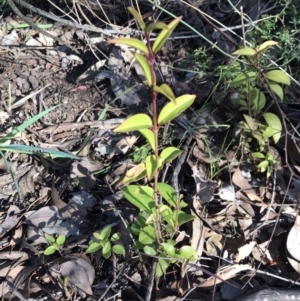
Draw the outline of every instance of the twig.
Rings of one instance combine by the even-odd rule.
[[[153,287],[154,283],[156,267],[157,267],[157,259],[154,258],[153,261],[151,268],[151,271],[149,277],[149,282],[146,293],[145,300],[146,301],[150,301],[151,299]]]
[[[61,44],[66,46],[74,51],[75,53],[79,54],[80,52],[74,47],[69,44],[58,37],[54,36],[38,27],[34,22],[22,14],[20,10],[17,7],[14,2],[14,0],[7,0],[7,2],[16,15],[18,15],[22,20],[23,21],[39,32],[41,34],[53,39],[54,40]]]

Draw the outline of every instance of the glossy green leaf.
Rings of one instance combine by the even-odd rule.
[[[139,129],[138,131],[146,138],[151,147],[154,152],[155,150],[155,137],[153,131],[152,131],[148,129]]]
[[[112,241],[110,242],[115,242],[119,240],[121,238],[121,234],[118,232],[117,232],[113,234],[110,239]]]
[[[113,131],[117,132],[124,133],[137,130],[144,129],[152,128],[153,125],[152,122],[151,118],[146,114],[141,113],[132,116],[127,119],[118,127]]]
[[[283,90],[280,85],[274,82],[269,82],[270,88],[279,98],[282,102],[284,98],[284,96]]]
[[[55,242],[55,240],[53,236],[45,235],[45,239],[48,241],[46,242],[53,243]]]
[[[153,43],[152,50],[155,55],[162,47],[166,41],[172,33],[182,18],[183,17],[179,17],[175,19],[172,22],[167,25],[168,27],[168,29],[163,29],[156,38],[155,42]]]
[[[270,40],[268,41],[267,41],[263,43],[258,47],[257,51],[260,52],[264,51],[268,49],[273,46],[278,45],[278,42]]]
[[[141,41],[135,38],[128,38],[122,37],[120,38],[116,38],[109,40],[108,41],[109,44],[122,44],[130,46],[136,49],[141,51],[142,52],[146,55],[149,55],[149,51],[146,45]]]
[[[127,171],[122,182],[123,182],[124,185],[128,184],[132,182],[136,182],[146,176],[146,168],[145,163],[140,163],[140,164],[134,167]]]
[[[127,8],[129,11],[133,16],[135,20],[139,25],[142,31],[145,31],[146,29],[146,25],[143,20],[141,16],[137,10],[136,10],[132,7],[127,7]]]
[[[140,233],[139,236],[139,242],[145,245],[152,244],[155,240],[156,236],[155,235],[155,231],[153,226],[151,225],[147,225],[146,227],[142,228]]]
[[[161,165],[163,162],[167,162],[167,163],[172,161],[176,158],[181,155],[182,151],[179,149],[175,147],[167,147],[161,152],[160,157]]]
[[[251,155],[255,158],[259,158],[264,159],[265,157],[265,155],[263,153],[259,152],[253,152]]]
[[[112,248],[112,251],[116,254],[125,256],[125,250],[123,246],[118,244],[116,246],[115,244]]]
[[[265,74],[268,79],[275,82],[284,84],[289,85],[290,85],[290,79],[288,75],[284,72],[280,70],[274,70],[270,71]]]
[[[256,80],[257,76],[256,72],[252,71],[243,71],[230,82],[231,85],[241,85],[243,83],[247,82],[249,79],[249,81],[253,81]]]
[[[159,115],[158,120],[158,125],[162,125],[174,119],[175,118],[192,105],[197,95],[193,95],[187,94],[176,98],[176,103],[172,102],[171,102],[164,106]]]
[[[232,53],[232,55],[236,55],[236,56],[240,55],[247,56],[254,56],[257,52],[257,51],[249,47],[246,47],[239,49]]]
[[[194,216],[186,213],[182,211],[179,211],[177,214],[177,222],[178,226],[182,226],[181,225],[193,220],[194,218]],[[174,212],[173,214],[174,220],[176,217],[176,212]]]
[[[163,249],[168,256],[173,257],[174,257],[175,253],[175,249],[173,245],[168,243],[161,243],[161,245],[163,248]]]
[[[167,260],[159,258],[158,261],[156,268],[156,277],[160,277],[165,274],[166,271],[170,264],[171,263]]]
[[[59,235],[57,239],[56,240],[56,241],[59,246],[63,245],[66,239],[66,236],[64,235]]]
[[[183,258],[188,261],[193,262],[197,260],[197,254],[195,250],[195,249],[190,246],[184,246],[179,249],[179,252],[182,257]]]
[[[143,248],[143,249],[145,253],[146,254],[151,256],[155,256],[157,253],[157,252],[153,246],[150,246],[148,245]]]
[[[170,101],[175,103],[176,105],[176,98],[173,91],[170,87],[170,86],[164,83],[160,86],[154,86],[153,89],[154,91],[163,95],[170,100]]]
[[[145,31],[148,32],[150,32],[154,30],[165,30],[163,29],[167,30],[168,28],[167,24],[166,24],[162,22],[154,22],[156,23],[152,23],[148,24]]]
[[[163,183],[159,182],[158,184],[157,182],[157,188],[159,192],[165,200],[167,202],[173,207],[175,208],[177,204],[177,194],[173,187],[165,183]]]
[[[86,254],[94,253],[101,249],[101,244],[97,242],[93,242],[93,243],[89,245],[88,249],[86,250]]]
[[[152,214],[152,209],[155,208],[154,199],[154,191],[151,187],[147,186],[129,185],[130,186],[123,187],[121,190],[127,200],[135,206],[139,208],[141,210],[143,210],[151,214]]]
[[[268,126],[268,128],[267,126],[263,132],[264,135],[269,138],[273,136],[274,134],[274,129],[272,127]]]
[[[137,53],[135,53],[134,56],[135,58],[142,68],[148,85],[151,87],[156,85],[156,79],[155,74],[153,74],[154,78],[152,79],[151,73],[151,69],[149,64],[148,63],[147,59],[143,56]]]
[[[107,241],[104,246],[102,250],[102,256],[106,259],[110,258],[111,256],[111,245],[110,241]]]
[[[282,126],[281,122],[277,115],[276,115],[272,113],[264,113],[263,116],[267,123],[274,131],[273,139],[276,144],[279,140],[281,136]]]
[[[53,246],[51,246],[47,247],[44,251],[44,255],[50,255],[56,252],[57,248]]]
[[[111,226],[106,226],[100,233],[98,237],[95,237],[100,240],[104,240],[108,239],[111,233],[111,228],[112,230]]]
[[[157,171],[159,166],[159,163],[155,155],[148,155],[145,162],[146,165],[147,177],[149,181],[151,180],[154,175]]]

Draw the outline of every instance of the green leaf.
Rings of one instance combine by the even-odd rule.
[[[156,38],[156,39],[152,47],[152,50],[155,55],[162,47],[166,41],[172,33],[182,18],[183,17],[179,17],[175,19],[172,22],[167,25],[168,27],[168,29],[163,29]]]
[[[135,38],[128,38],[123,37],[119,38],[116,38],[109,40],[108,41],[109,44],[122,44],[127,45],[139,50],[145,54],[145,55],[149,55],[149,51],[146,45],[141,41]]]
[[[139,129],[138,131],[146,138],[151,147],[154,152],[155,150],[155,137],[153,131],[152,131],[148,129]]]
[[[152,128],[153,125],[152,122],[151,118],[146,114],[141,113],[132,116],[127,119],[118,127],[113,131],[117,132],[124,133],[137,130],[144,129]]]
[[[124,187],[121,190],[127,200],[135,206],[139,208],[141,210],[143,210],[151,214],[152,214],[152,209],[155,208],[154,199],[154,190],[150,187],[146,186],[131,185]]]
[[[127,8],[129,11],[133,16],[135,20],[139,25],[142,31],[145,31],[147,27],[139,13],[139,12],[132,7],[127,7]]]
[[[278,45],[278,42],[277,42],[270,40],[268,41],[267,41],[263,43],[258,47],[257,51],[260,52],[264,51],[275,45]]]
[[[116,254],[125,256],[125,250],[123,246],[118,244],[116,246],[115,244],[112,248],[112,251]]]
[[[264,107],[266,103],[266,98],[263,92],[256,88],[255,88],[251,90],[250,94],[250,98],[251,104],[252,104],[254,108],[257,113],[264,108]]]
[[[13,129],[10,133],[0,139],[0,144],[2,144],[7,141],[14,137],[16,135],[24,130],[37,121],[47,114],[52,111],[58,107],[58,105],[56,105],[36,115],[23,123],[17,127]]]
[[[101,244],[97,242],[93,242],[93,243],[89,245],[88,249],[86,250],[86,254],[93,253],[94,253],[101,249]]]
[[[250,130],[253,131],[257,129],[257,123],[254,119],[247,115],[243,114],[243,115]]]
[[[153,246],[148,246],[148,245],[143,248],[143,249],[145,253],[146,254],[151,256],[155,256],[157,253],[157,252]]]
[[[147,156],[146,160],[145,164],[146,162],[147,177],[149,181],[150,181],[158,169],[159,165],[159,163],[155,155],[151,155]]]
[[[157,188],[159,192],[165,200],[167,202],[172,206],[175,207],[177,206],[177,194],[173,187],[165,183],[163,183],[159,182],[158,184],[157,182]]]
[[[181,226],[183,224],[193,220],[194,218],[195,217],[182,211],[179,211],[178,213],[177,222],[178,226]],[[176,212],[173,213],[173,217],[175,220],[176,216]]]
[[[274,70],[270,71],[265,74],[268,79],[275,82],[284,84],[289,85],[290,85],[290,79],[288,75],[284,72],[280,70]]]
[[[154,242],[156,237],[154,227],[151,225],[147,225],[146,227],[142,228],[140,233],[139,236],[139,242],[145,245],[152,244]]]
[[[53,243],[55,242],[55,240],[53,236],[45,235],[45,239],[48,241],[46,242]]]
[[[269,166],[269,162],[266,160],[262,161],[257,167],[260,171],[260,172],[264,172],[266,171],[268,166]]]
[[[127,171],[123,180],[123,184],[125,185],[132,182],[136,182],[141,179],[145,177],[146,175],[146,168],[145,163],[140,163],[140,164],[134,167]]]
[[[168,85],[164,83],[160,86],[154,86],[153,89],[154,91],[163,95],[170,100],[170,101],[175,103],[176,105],[176,98],[172,90]]]
[[[111,233],[112,227],[110,226],[106,226],[100,233],[99,238],[97,239],[102,240],[107,240],[109,237]]]
[[[263,132],[264,135],[269,138],[273,136],[274,134],[274,129],[272,127],[268,126],[268,128],[267,126]]]
[[[107,241],[103,247],[102,252],[102,256],[106,259],[108,259],[111,255],[111,245],[110,241]]]
[[[159,258],[158,261],[156,268],[156,277],[160,277],[165,274],[166,271],[170,264],[171,263],[167,260]]]
[[[280,85],[274,82],[269,82],[270,88],[279,98],[282,102],[284,98],[284,96],[283,90]]]
[[[239,49],[232,53],[232,55],[236,55],[237,57],[237,55],[250,56],[254,56],[257,52],[257,51],[249,47],[246,47]]]
[[[56,250],[57,250],[55,246],[51,246],[47,247],[44,251],[44,255],[50,255],[56,252]]]
[[[253,81],[256,80],[257,76],[256,72],[254,71],[243,71],[231,81],[230,82],[231,85],[240,85],[245,82],[249,81]]]
[[[115,242],[119,240],[121,236],[122,235],[118,232],[117,232],[112,235],[110,240],[112,241],[110,242]]]
[[[151,31],[159,29],[161,30],[165,29],[166,31],[168,28],[168,27],[165,23],[161,22],[154,22],[156,23],[152,23],[148,24],[145,31],[147,32],[151,32]]]
[[[279,140],[281,136],[282,126],[280,119],[275,114],[271,113],[264,113],[263,116],[265,119],[268,125],[274,130],[274,134],[273,137],[274,143],[277,143]]]
[[[167,163],[172,161],[176,158],[181,155],[182,151],[179,149],[175,147],[168,147],[164,149],[163,150],[160,155],[160,160],[162,165],[163,162],[167,162]]]
[[[154,78],[152,79],[151,73],[151,69],[149,64],[146,58],[143,56],[137,53],[135,53],[134,56],[135,58],[142,68],[147,82],[150,87],[156,85],[156,80],[155,73],[153,74]]]
[[[189,246],[184,246],[179,249],[179,251],[180,255],[186,260],[191,261],[189,262],[193,262],[197,260],[197,254],[194,248],[193,248]]]
[[[57,239],[56,240],[56,241],[59,246],[63,245],[66,239],[66,236],[64,235],[59,235]]]
[[[171,102],[164,106],[159,115],[158,120],[158,125],[162,125],[174,119],[175,118],[192,105],[197,95],[193,95],[187,94],[176,98],[176,103],[172,102]]]
[[[161,245],[163,248],[166,254],[171,257],[174,257],[175,253],[175,249],[173,245],[168,243],[161,243]]]
[[[253,152],[251,155],[255,158],[259,158],[264,159],[265,157],[265,155],[263,153],[259,152]]]

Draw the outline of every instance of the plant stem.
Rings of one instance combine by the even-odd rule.
[[[156,85],[156,78],[154,69],[155,57],[154,53],[152,51],[150,39],[150,33],[145,32],[145,36],[146,34],[147,45],[149,52],[147,59],[151,72],[151,79],[152,87],[151,85],[152,106],[153,126],[152,130],[154,134],[155,144],[155,154],[157,163],[159,159],[158,148],[158,133],[159,129],[157,111],[157,93],[153,90],[153,86]],[[158,178],[159,172],[157,171],[154,176],[154,200],[156,211],[156,218],[154,222],[154,226],[156,231],[157,242],[159,245],[162,239],[160,226],[161,222],[161,218],[159,210],[159,206],[157,188]]]

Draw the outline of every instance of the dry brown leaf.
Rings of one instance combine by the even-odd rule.
[[[295,222],[288,235],[287,242],[287,249],[290,254],[295,260],[300,261],[300,251],[299,253],[300,247],[300,216],[297,215]]]
[[[253,199],[251,199],[250,196],[252,197],[256,196],[256,192],[255,191],[252,187],[251,185],[245,177],[243,176],[241,171],[239,167],[238,167],[233,174],[232,178],[232,182],[248,195],[248,196],[251,200],[255,200]]]
[[[238,253],[235,259],[235,262],[239,262],[249,256],[253,249],[256,244],[257,243],[253,241],[239,248],[238,249]]]
[[[234,264],[234,265],[227,267],[226,267],[220,272],[216,274],[218,276],[224,280],[227,280],[235,277],[239,272],[244,271],[250,270],[252,269],[250,265],[246,264],[244,265]],[[210,287],[215,285],[222,282],[221,281],[219,278],[212,277],[198,286],[201,287]]]
[[[13,205],[11,205],[8,210],[4,221],[1,225],[0,223],[0,238],[2,237],[17,224],[20,218],[19,216],[20,210],[17,206]]]

